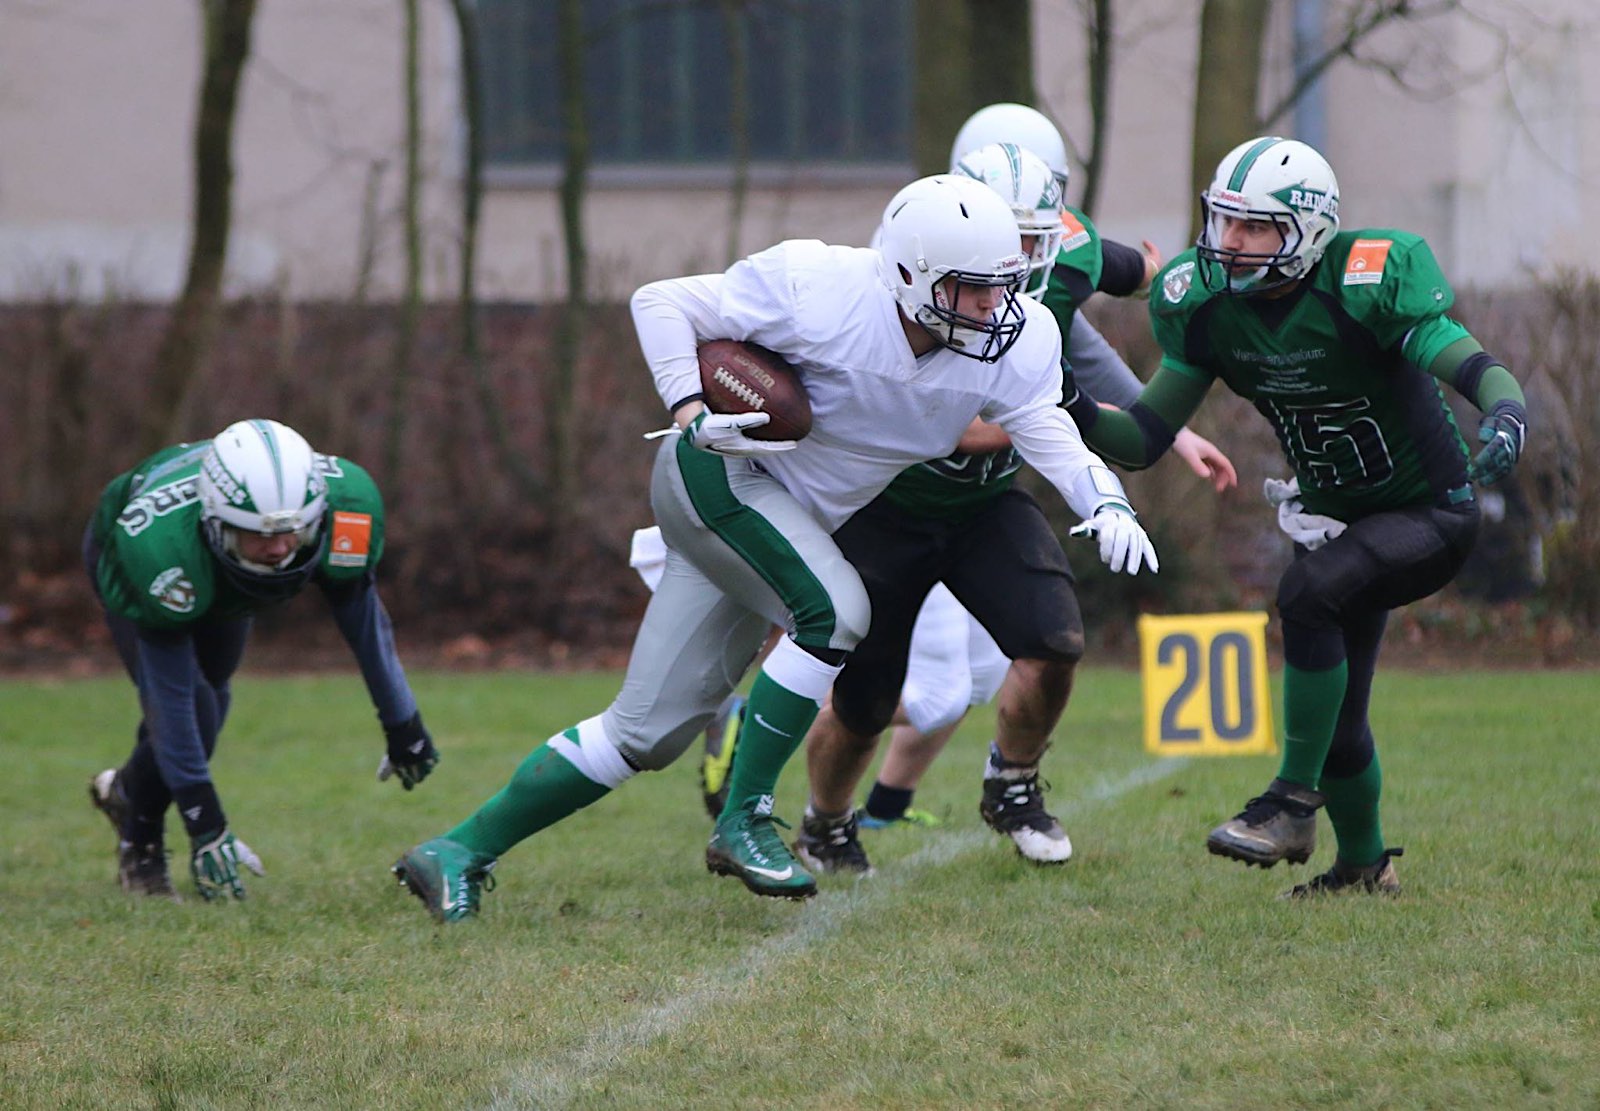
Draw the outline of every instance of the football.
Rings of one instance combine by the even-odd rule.
[[[770,415],[770,423],[746,431],[749,438],[770,441],[803,439],[812,429],[812,412],[809,399],[796,371],[777,353],[755,344],[731,340],[712,340],[699,345],[698,352],[702,390],[707,407],[715,413],[765,412]]]

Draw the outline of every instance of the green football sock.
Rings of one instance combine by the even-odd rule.
[[[1326,797],[1326,810],[1335,832],[1338,859],[1345,864],[1355,867],[1365,867],[1378,862],[1385,848],[1379,813],[1382,782],[1382,772],[1375,752],[1371,762],[1359,775],[1347,778],[1323,778],[1321,788]]]
[[[750,798],[773,794],[782,769],[804,738],[820,709],[816,701],[793,692],[777,683],[763,671],[756,677],[745,711],[731,771],[728,799],[722,815],[727,816]]]
[[[463,822],[443,836],[475,851],[499,858],[510,847],[605,796],[611,789],[586,777],[575,766],[545,743],[537,748],[524,759],[506,786]],[[564,734],[576,744],[579,738],[575,727]]]
[[[1284,675],[1285,745],[1278,778],[1313,789],[1317,788],[1321,771],[1331,744],[1347,686],[1348,664],[1342,659],[1335,667],[1311,672],[1286,664]]]

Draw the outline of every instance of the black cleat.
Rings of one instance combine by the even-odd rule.
[[[88,793],[92,804],[108,819],[120,838],[124,821],[129,811],[129,803],[122,787],[117,768],[108,768],[92,777],[88,785]]]
[[[119,845],[119,881],[124,892],[169,899],[175,902],[182,902],[172,883],[168,863],[168,854],[161,843],[137,845],[122,841]]]
[[[1206,842],[1208,852],[1266,868],[1283,859],[1296,864],[1307,862],[1314,851],[1316,835],[1316,812],[1324,803],[1324,795],[1312,789],[1275,778],[1265,793],[1250,800],[1242,812],[1211,831]]]
[[[858,836],[858,820],[854,810],[837,819],[824,818],[811,813],[809,809],[803,819],[800,833],[794,844],[796,855],[812,872],[872,874],[873,869]]]
[[[1058,820],[1044,808],[1043,787],[1036,764],[1024,767],[1010,767],[984,779],[980,814],[990,828],[1009,837],[1022,857],[1035,863],[1046,864],[1064,863],[1070,859],[1073,849],[1071,841]]]
[[[1404,854],[1403,848],[1386,849],[1378,861],[1366,867],[1350,867],[1336,859],[1331,869],[1304,884],[1298,885],[1279,897],[1286,899],[1299,899],[1346,892],[1356,892],[1392,896],[1400,894],[1401,888],[1392,860]]]

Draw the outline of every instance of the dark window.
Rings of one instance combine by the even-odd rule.
[[[583,0],[585,86],[591,163],[594,168],[725,168],[734,154],[729,33],[741,37],[747,57],[748,132],[752,164],[772,166],[836,167],[907,166],[911,160],[911,0],[750,0],[742,5],[700,0]],[[493,169],[551,166],[561,160],[557,0],[479,0],[487,161]]]

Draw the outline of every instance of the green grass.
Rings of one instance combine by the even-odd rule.
[[[879,874],[862,882],[824,878],[822,895],[805,906],[759,900],[702,867],[706,835],[692,759],[640,780],[508,854],[480,922],[440,931],[386,873],[400,850],[451,825],[499,787],[533,744],[605,705],[616,676],[419,675],[418,694],[445,757],[436,775],[412,794],[373,780],[382,740],[357,677],[242,678],[214,769],[235,830],[262,854],[269,871],[242,905],[130,901],[115,888],[112,833],[83,797],[88,775],[123,758],[135,705],[121,679],[0,684],[0,1107],[539,1107],[994,1108],[1011,1107],[1596,1107],[1600,1101],[1600,775],[1595,764],[1600,681],[1595,674],[1381,674],[1373,712],[1386,767],[1388,842],[1406,846],[1399,900],[1351,897],[1302,906],[1273,898],[1312,869],[1248,870],[1206,855],[1202,837],[1272,777],[1273,757],[1161,762],[1141,754],[1137,676],[1116,670],[1086,670],[1046,768],[1078,855],[1063,869],[1027,867],[977,819],[977,776],[991,719],[974,715],[917,798],[947,824],[865,834]],[[779,795],[780,812],[797,819],[804,775],[795,763]]]

